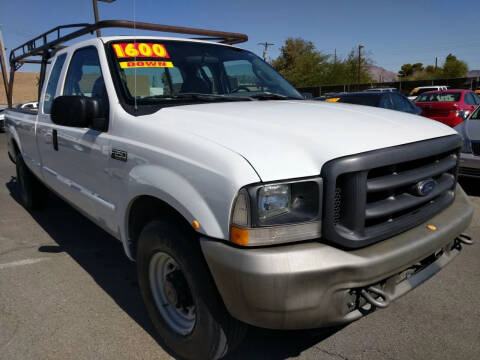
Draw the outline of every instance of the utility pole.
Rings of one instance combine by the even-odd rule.
[[[334,50],[334,64],[336,64],[337,60],[337,56],[336,47]]]
[[[263,43],[258,43],[258,45],[264,46],[263,57],[264,61],[267,61],[267,55],[268,47],[271,46],[275,45],[276,44],[265,42]]]
[[[110,3],[116,1],[114,0],[92,0],[93,6],[94,16],[95,22],[96,24],[99,20],[98,11],[98,5],[97,1],[105,2]],[[101,33],[100,29],[97,29],[96,32],[97,37],[101,37]]]
[[[6,50],[3,39],[1,25],[0,28],[0,63],[1,67],[2,75],[5,91],[5,94],[8,101],[9,98],[9,81],[7,65],[6,56],[5,50]]]
[[[438,59],[439,58],[435,57],[435,71],[437,71],[437,67]]]
[[[357,81],[357,85],[359,91],[360,89],[360,81],[361,63],[361,49],[364,48],[364,45],[359,45],[358,48],[358,68]]]

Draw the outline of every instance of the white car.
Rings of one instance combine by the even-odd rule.
[[[230,44],[247,39],[245,35],[194,29],[174,28],[183,33],[212,36],[211,41],[154,36],[117,36],[93,38],[58,49],[59,40],[54,41],[50,69],[43,84],[37,115],[22,109],[8,109],[6,122],[9,156],[15,161],[20,197],[27,208],[40,207],[48,187],[121,242],[129,259],[136,260],[140,290],[150,316],[164,344],[174,356],[189,359],[218,359],[239,345],[248,324],[273,329],[307,329],[348,323],[390,303],[434,275],[462,250],[462,234],[472,219],[472,205],[456,180],[461,138],[454,130],[438,122],[406,113],[370,107],[305,100],[285,79],[255,54]],[[12,66],[26,57],[22,46],[10,56]],[[73,34],[78,37],[95,31],[99,25],[89,25]],[[136,28],[173,30],[153,24],[135,23]],[[108,21],[103,24],[133,27],[133,23]]]
[[[417,87],[413,89],[410,93],[408,97],[409,100],[413,101],[420,95],[426,92],[431,91],[437,91],[448,90],[448,86],[423,86],[421,87]]]

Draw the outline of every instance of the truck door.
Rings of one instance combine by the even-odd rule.
[[[79,208],[101,223],[104,218],[114,211],[114,206],[107,198],[109,188],[106,170],[110,153],[108,133],[90,128],[80,128],[53,124],[48,118],[48,125],[51,129],[51,138],[47,136],[44,145],[44,168],[45,176],[50,178],[48,182],[61,194]],[[93,45],[75,50],[65,71],[63,90],[59,87],[57,95],[96,97],[102,105],[108,107],[108,97],[105,87],[97,49]]]

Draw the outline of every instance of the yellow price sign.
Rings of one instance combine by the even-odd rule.
[[[157,58],[169,58],[169,55],[164,45],[157,43],[116,43],[112,45],[117,58],[130,58],[134,57]]]
[[[121,68],[125,69],[130,68],[146,68],[167,67],[174,67],[172,62],[170,61],[124,61],[126,62],[121,62],[119,63]]]

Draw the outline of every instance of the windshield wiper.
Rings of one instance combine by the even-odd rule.
[[[250,96],[251,98],[261,100],[301,100],[294,97],[284,95],[275,93],[265,92],[263,93],[259,93],[251,95]]]
[[[195,93],[178,93],[180,94],[166,95],[154,95],[141,98],[142,99],[164,99],[181,100],[196,99],[208,101],[211,100],[216,100],[239,101],[250,101],[254,100],[250,97],[244,96],[237,96],[217,94]]]

